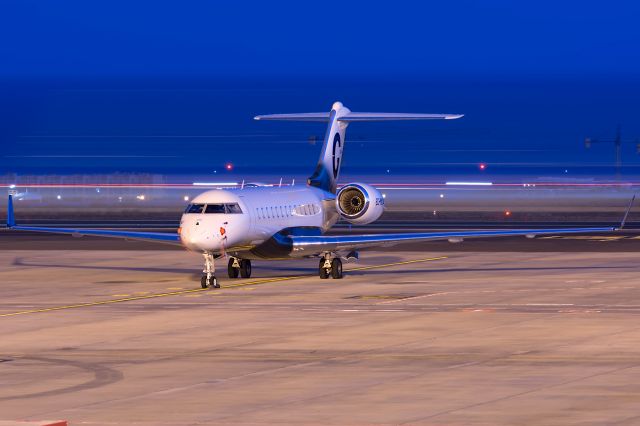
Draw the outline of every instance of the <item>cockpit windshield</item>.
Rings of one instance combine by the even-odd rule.
[[[242,214],[242,210],[238,203],[216,203],[214,204],[189,204],[185,210],[185,213],[194,213],[198,214],[202,213],[209,214]]]
[[[209,214],[211,213],[224,214],[225,212],[225,205],[223,204],[207,204],[205,211],[205,213]]]
[[[228,203],[230,204],[225,204],[226,213],[233,214],[240,214],[243,212],[242,211],[238,203]]]
[[[204,209],[205,205],[203,204],[191,204],[187,206],[184,213],[202,213]]]

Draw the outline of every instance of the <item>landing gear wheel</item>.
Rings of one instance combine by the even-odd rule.
[[[338,258],[334,258],[331,263],[331,274],[332,278],[337,279],[342,279],[343,277],[342,261]]]
[[[325,279],[329,278],[330,273],[328,269],[326,268],[325,267],[325,259],[323,258],[321,258],[319,264],[319,275],[320,279]]]
[[[214,276],[208,279],[206,275],[201,276],[201,286],[204,290],[205,289],[209,287],[214,288],[220,288],[220,286],[216,277]]]
[[[250,278],[251,276],[252,269],[250,260],[246,259],[244,259],[240,261],[240,269],[239,271],[242,278]]]
[[[230,258],[228,264],[228,274],[229,278],[238,278],[240,272],[240,268],[235,267],[234,264],[235,259],[234,258]]]

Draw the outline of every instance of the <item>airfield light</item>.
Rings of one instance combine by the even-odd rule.
[[[442,192],[439,196],[440,198],[444,198],[444,194]]]
[[[386,193],[383,193],[382,196],[384,198],[386,198]]]
[[[61,195],[57,195],[56,199],[57,197],[57,200],[61,200],[62,196],[61,198]]]
[[[228,163],[225,165],[225,169],[228,171],[234,170],[233,169],[233,165],[232,163]]]
[[[136,197],[137,199],[142,201],[145,200],[145,195],[143,194],[138,195]]]
[[[10,189],[15,189],[16,187],[16,185],[14,184],[12,184],[10,185],[9,186]]]
[[[511,215],[511,211],[507,210],[504,212],[504,213],[506,217],[510,217]]]
[[[185,201],[189,201],[189,196],[184,196],[183,199]]]
[[[481,171],[484,171],[487,167],[488,166],[484,163],[480,163],[479,166],[478,166]]]

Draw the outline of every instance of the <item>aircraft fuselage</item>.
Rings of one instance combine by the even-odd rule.
[[[207,191],[195,197],[182,216],[180,224],[180,237],[183,245],[191,250],[218,253],[225,253],[243,258],[276,258],[287,257],[294,254],[277,239],[290,234],[320,235],[330,229],[340,218],[335,203],[335,194],[310,186],[299,187],[256,187],[240,189]]]

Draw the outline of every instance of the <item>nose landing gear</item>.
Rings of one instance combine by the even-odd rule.
[[[326,279],[330,276],[335,279],[342,279],[343,277],[342,262],[340,258],[336,257],[332,259],[330,254],[326,254],[319,262],[319,275],[320,279]]]
[[[220,284],[215,276],[215,266],[214,257],[212,253],[208,252],[204,252],[203,255],[205,262],[205,267],[203,271],[203,275],[201,278],[201,287],[204,288],[210,287],[215,288],[220,288]]]

